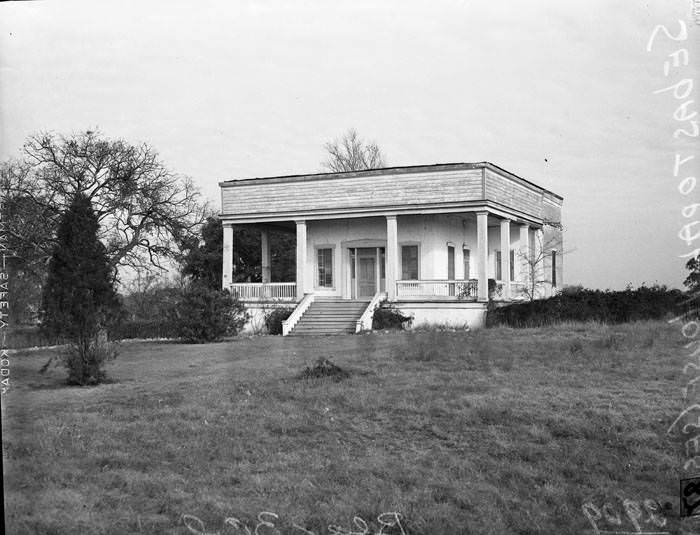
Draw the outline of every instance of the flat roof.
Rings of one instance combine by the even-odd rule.
[[[236,179],[219,182],[220,187],[233,186],[243,186],[253,182],[257,183],[262,181],[283,182],[291,182],[313,180],[375,176],[391,174],[403,174],[436,171],[442,171],[486,168],[527,184],[562,200],[563,197],[555,193],[490,162],[482,162],[468,163],[464,162],[422,165],[388,167],[357,171],[303,174],[285,175]]]

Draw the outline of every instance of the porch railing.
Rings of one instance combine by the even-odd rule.
[[[244,301],[275,300],[292,301],[296,300],[296,282],[285,282],[283,283],[231,283],[230,290],[233,295]]]
[[[398,280],[396,284],[398,298],[433,298],[463,300],[475,301],[477,297],[478,280]]]

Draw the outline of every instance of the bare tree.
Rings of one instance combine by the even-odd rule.
[[[525,285],[522,291],[526,298],[531,301],[537,298],[543,296],[545,287],[552,282],[547,276],[545,266],[547,259],[551,257],[553,251],[560,255],[565,254],[562,250],[562,242],[561,231],[564,229],[560,222],[545,220],[542,226],[551,228],[548,236],[545,237],[545,232],[535,234],[535,247],[531,249],[529,247],[527,254],[523,251],[518,251],[517,256],[526,275],[525,280]]]
[[[379,168],[386,166],[385,158],[377,144],[373,142],[368,142],[360,139],[355,129],[350,129],[343,135],[341,139],[326,143],[324,147],[328,154],[328,159],[322,162],[323,168],[331,172],[342,172],[363,170]]]
[[[110,266],[115,273],[121,265],[135,268],[160,267],[162,259],[177,257],[180,243],[196,234],[203,221],[206,207],[191,179],[174,174],[160,161],[156,152],[148,144],[133,145],[121,140],[106,139],[97,131],[87,131],[67,137],[46,133],[31,136],[23,147],[23,160],[4,164],[2,168],[2,190],[14,203],[22,203],[29,215],[24,217],[15,211],[9,224],[13,229],[16,244],[27,255],[29,246],[33,249],[34,264],[48,258],[53,245],[55,222],[78,192],[84,194],[92,203],[100,225],[99,238],[106,247]],[[32,227],[30,233],[25,220],[37,214],[41,214],[41,228]]]

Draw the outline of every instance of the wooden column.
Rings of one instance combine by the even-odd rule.
[[[261,259],[262,283],[271,283],[271,260],[269,238],[267,230],[261,230]]]
[[[537,297],[545,297],[548,295],[546,285],[542,284],[538,281],[542,281],[546,280],[545,273],[545,261],[543,249],[543,230],[539,228],[534,231],[534,257],[533,259],[535,275],[535,279],[539,284],[536,284],[535,293],[540,295]]]
[[[396,282],[399,277],[398,270],[398,242],[397,219],[397,215],[386,215],[387,231],[386,264],[386,278],[385,282],[388,300],[392,301],[396,300]]]
[[[488,212],[477,212],[477,249],[476,254],[477,258],[478,296],[478,301],[488,301],[488,275],[487,271],[488,261]]]
[[[229,289],[230,285],[233,281],[233,229],[231,224],[223,224],[223,244],[222,289]]]
[[[307,229],[305,220],[295,220],[296,226],[296,287],[297,299],[301,300],[305,293],[305,281],[307,258]]]
[[[519,279],[529,287],[529,264],[528,260],[530,259],[530,228],[528,224],[519,224],[519,257],[518,261],[519,267]]]
[[[501,258],[501,268],[503,284],[503,295],[505,300],[509,300],[511,296],[510,265],[510,220],[506,219],[502,219],[500,224]]]

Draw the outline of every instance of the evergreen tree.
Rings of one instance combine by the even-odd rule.
[[[68,381],[72,384],[96,384],[104,379],[103,362],[115,356],[104,336],[106,326],[113,320],[118,309],[118,300],[112,283],[113,279],[104,246],[98,239],[99,224],[90,201],[85,195],[78,193],[67,210],[60,217],[57,232],[57,242],[49,263],[47,280],[43,290],[41,314],[42,328],[49,337],[64,339],[69,343],[69,348],[64,355],[64,361],[69,373]]]
[[[700,289],[700,254],[698,256],[687,261],[685,266],[689,272],[683,284],[687,287],[689,291],[694,292]]]

